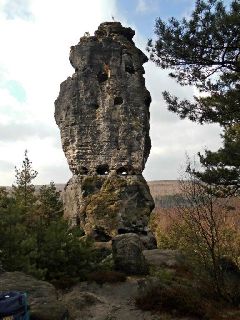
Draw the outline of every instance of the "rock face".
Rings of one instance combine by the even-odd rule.
[[[87,234],[92,234],[97,241],[108,241],[113,236],[126,232],[147,233],[147,227],[149,215],[153,208],[153,201],[149,192],[148,187],[143,177],[134,175],[120,176],[116,175],[104,176],[95,175],[97,176],[81,176],[72,178],[66,188],[65,197],[65,205],[69,212],[78,212],[79,221],[78,222],[84,229]]]
[[[38,280],[21,272],[5,272],[0,275],[0,291],[22,291],[27,293],[28,297],[28,302],[30,306],[30,318],[33,320],[68,320],[68,311],[66,307],[57,299],[57,293],[53,285],[47,282]]]
[[[127,233],[129,234],[119,235],[114,238],[112,242],[113,255],[113,259],[115,264],[115,270],[123,272],[127,274],[140,275],[147,274],[148,270],[147,264],[144,256],[142,252],[143,248],[142,242],[140,238],[137,234],[131,233]]]
[[[64,196],[65,216],[71,219],[73,224],[78,224],[84,229],[85,233],[93,235],[97,240],[107,241],[113,236],[125,232],[147,233],[148,218],[154,206],[147,184],[142,175],[143,170],[150,151],[151,145],[149,134],[149,107],[151,100],[150,94],[145,87],[144,70],[142,65],[148,60],[142,51],[136,48],[132,40],[135,33],[131,28],[125,28],[118,22],[107,22],[100,25],[94,36],[85,35],[76,46],[71,47],[70,56],[70,61],[76,72],[61,84],[59,96],[55,102],[55,119],[60,129],[63,149],[73,176],[66,186]]]
[[[174,268],[183,267],[185,264],[186,259],[182,253],[177,250],[173,250],[169,249],[165,250],[159,249],[154,249],[152,250],[145,250],[144,249],[143,254],[149,266],[153,266],[159,268]]]

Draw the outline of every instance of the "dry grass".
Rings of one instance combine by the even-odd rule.
[[[136,306],[142,310],[146,311],[150,311],[158,313],[166,312],[173,315],[178,316],[192,316],[197,317],[201,319],[209,319],[215,315],[216,311],[211,304],[202,298],[199,294],[197,288],[192,288],[188,286],[184,286],[179,284],[173,284],[169,286],[161,285],[154,287],[147,291],[145,295],[142,295],[136,298]]]

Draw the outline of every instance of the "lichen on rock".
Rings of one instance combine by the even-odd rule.
[[[149,134],[149,108],[151,101],[151,96],[145,86],[144,71],[143,64],[148,60],[144,53],[135,46],[132,39],[135,33],[131,28],[125,28],[118,22],[105,22],[100,25],[94,36],[86,35],[82,37],[77,45],[71,47],[70,56],[70,62],[75,70],[74,74],[61,84],[59,96],[55,102],[55,119],[60,129],[63,149],[73,176],[65,187],[64,198],[65,215],[75,224],[80,225],[86,233],[91,235],[97,240],[106,241],[120,233],[132,232],[146,235],[149,217],[154,205],[148,186],[142,175],[150,151],[151,145]]]

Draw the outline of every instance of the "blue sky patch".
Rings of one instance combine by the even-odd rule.
[[[24,89],[20,83],[14,80],[11,80],[6,82],[5,87],[13,97],[21,103],[26,102],[27,97],[25,89]]]
[[[5,14],[6,14],[7,19],[12,20],[18,18],[20,18],[24,20],[29,20],[33,17],[32,16],[29,6],[29,0],[7,0],[3,9]]]
[[[130,23],[134,22],[138,30],[141,34],[147,38],[153,37],[155,22],[158,17],[162,18],[163,20],[167,20],[173,16],[179,18],[185,16],[191,12],[194,6],[194,1],[192,0],[135,0],[117,0],[117,8],[121,15]]]

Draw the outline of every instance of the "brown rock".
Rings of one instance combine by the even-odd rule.
[[[150,213],[154,207],[154,203],[145,180],[141,175],[136,175],[120,176],[117,175],[113,176],[85,176],[73,177],[67,185],[64,197],[65,205],[67,209],[66,214],[70,219],[73,218],[73,224],[79,217],[79,223],[86,233],[93,236],[98,241],[109,241],[111,237],[121,233],[133,232],[138,233],[147,232],[147,227]]]
[[[148,273],[148,268],[144,256],[142,252],[143,248],[142,242],[139,236],[133,233],[127,233],[129,234],[118,235],[112,240],[113,258],[116,270],[132,275],[143,275]]]
[[[55,102],[55,119],[60,129],[63,149],[74,177],[66,185],[64,197],[65,216],[71,220],[73,225],[78,224],[83,228],[86,234],[91,234],[98,241],[109,241],[112,236],[125,232],[146,233],[149,216],[154,206],[147,184],[141,175],[150,152],[151,144],[149,134],[149,107],[151,98],[145,84],[143,64],[149,59],[134,44],[132,40],[135,33],[131,28],[125,28],[118,22],[107,22],[100,25],[94,36],[85,35],[76,46],[71,47],[70,61],[76,72],[61,84],[59,96]]]
[[[0,275],[0,291],[21,291],[26,292],[28,296],[28,300],[30,307],[30,314],[31,320],[68,320],[68,311],[61,302],[57,300],[57,294],[54,286],[47,282],[38,280],[21,272],[5,272]]]
[[[122,27],[120,23],[113,22],[101,24],[94,37],[83,37],[76,46],[71,47],[70,61],[75,69],[75,73],[60,85],[60,93],[55,103],[55,118],[61,132],[62,143],[70,168],[74,174],[98,174],[103,175],[113,170],[119,173],[125,172],[134,174],[142,172],[149,154],[151,145],[149,135],[149,107],[151,100],[150,95],[145,86],[144,71],[142,64],[149,59],[135,46],[131,39],[134,34],[134,30]]]

